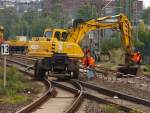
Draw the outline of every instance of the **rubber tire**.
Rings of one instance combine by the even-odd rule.
[[[36,79],[41,80],[45,77],[45,71],[42,67],[41,61],[39,59],[35,64],[35,69],[34,74]]]
[[[74,79],[78,79],[79,77],[79,68],[78,64],[74,64],[73,77]]]

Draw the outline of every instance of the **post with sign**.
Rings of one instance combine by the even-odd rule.
[[[8,54],[9,56],[9,45],[7,44],[1,44],[1,55],[4,56],[4,75],[3,80],[4,78],[3,82],[4,80],[4,89],[6,86],[6,59]]]

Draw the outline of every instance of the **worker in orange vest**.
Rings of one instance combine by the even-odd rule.
[[[131,58],[134,63],[139,64],[141,63],[142,58],[140,52],[137,52],[133,53],[133,54]]]
[[[89,67],[89,66],[94,68],[95,66],[95,59],[91,56],[89,48],[85,53],[85,55],[83,59],[83,63],[85,67]]]
[[[95,71],[94,66],[95,68],[95,60],[90,54],[90,50],[88,49],[85,53],[85,57],[83,59],[83,63],[87,70],[87,75],[88,79],[90,79],[94,78],[96,74]]]

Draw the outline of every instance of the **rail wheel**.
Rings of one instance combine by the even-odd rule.
[[[77,65],[76,64],[75,69],[73,72],[73,77],[74,79],[78,79],[79,77],[79,66]]]
[[[39,80],[43,79],[45,76],[45,71],[42,67],[42,64],[40,60],[38,60],[35,64],[35,71],[34,75],[35,73],[35,78]]]
[[[68,68],[69,70],[72,74],[72,78],[77,79],[78,79],[79,75],[79,67],[77,62],[75,61],[74,61],[70,63]]]

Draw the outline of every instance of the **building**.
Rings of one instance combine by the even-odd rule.
[[[90,6],[95,5],[100,6],[100,4],[104,3],[102,1],[104,0],[62,0],[63,8],[63,10],[67,11],[70,17],[74,17],[74,16],[76,12],[81,6],[86,5],[92,5]],[[43,0],[43,9],[45,12],[49,12],[52,6],[51,2],[53,1],[51,0]]]
[[[42,2],[38,0],[34,1],[30,0],[0,0],[0,9],[4,9],[7,8],[12,7],[16,8],[17,13],[21,13],[29,10],[36,11],[40,11],[42,7]]]

